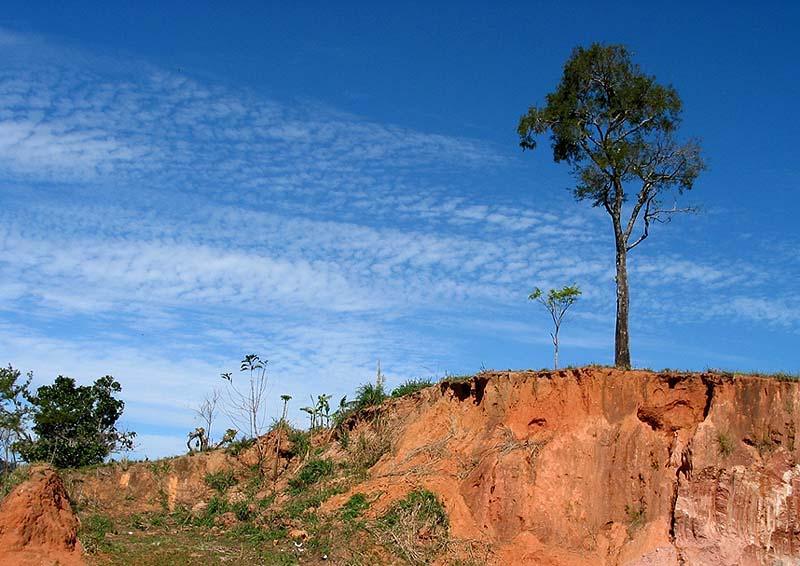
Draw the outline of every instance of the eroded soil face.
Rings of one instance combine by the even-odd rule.
[[[277,481],[254,487],[248,477],[253,465],[251,453],[235,458],[222,452],[171,459],[168,465],[141,462],[126,469],[110,467],[67,478],[73,494],[89,508],[122,517],[135,513],[161,513],[171,518],[180,511],[208,505],[216,495],[203,478],[231,469],[240,481],[223,495],[234,505],[243,498],[255,507],[246,521],[228,517],[226,525],[212,523],[217,534],[239,529],[258,541],[254,548],[287,561],[342,563],[407,563],[415,553],[392,545],[399,539],[381,530],[381,520],[397,501],[416,489],[434,492],[446,509],[450,539],[435,563],[570,565],[705,565],[796,564],[800,556],[800,449],[795,433],[800,422],[800,386],[793,382],[712,374],[664,374],[596,368],[553,372],[485,372],[473,378],[442,383],[367,412],[345,423],[346,433],[319,432],[310,454],[334,464],[330,475],[294,493],[287,482],[299,473],[303,458],[282,453]],[[354,452],[361,441],[369,448],[386,442],[374,461]],[[367,502],[355,519],[344,513],[356,495]],[[267,457],[266,470],[274,470],[274,456]],[[424,543],[428,532],[411,533]]]

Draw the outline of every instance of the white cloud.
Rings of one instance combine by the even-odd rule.
[[[0,30],[0,46],[11,53],[0,68],[0,357],[47,380],[61,372],[86,381],[110,372],[123,382],[127,421],[146,429],[140,440],[154,455],[178,445],[178,432],[192,425],[190,407],[246,352],[258,352],[271,359],[275,385],[271,396],[286,392],[301,400],[323,391],[343,395],[371,376],[377,357],[394,381],[435,368],[458,370],[470,347],[450,336],[462,330],[524,343],[549,363],[549,345],[541,325],[519,322],[533,317],[525,299],[531,287],[579,283],[585,292],[574,314],[582,330],[564,338],[566,346],[591,353],[606,345],[613,308],[612,245],[606,217],[570,202],[567,214],[553,214],[555,199],[499,198],[484,173],[514,168],[504,153],[490,143],[383,124],[308,103],[286,103],[210,84],[129,61],[120,64],[72,49],[68,58],[45,41]],[[800,315],[785,288],[770,302],[762,298],[773,268],[756,261],[666,249],[647,242],[631,256],[632,285],[637,314],[678,324],[687,320],[735,315],[759,322],[797,327]],[[797,254],[780,266],[786,275],[799,272]],[[159,426],[171,430],[169,437],[156,434]]]

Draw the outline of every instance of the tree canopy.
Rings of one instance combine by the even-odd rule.
[[[665,203],[665,197],[671,189],[679,194],[693,188],[695,181],[705,165],[698,142],[691,140],[681,144],[675,137],[681,120],[682,102],[673,86],[659,84],[654,77],[646,74],[632,61],[629,50],[623,45],[604,45],[596,43],[587,48],[577,47],[564,66],[562,78],[554,91],[546,95],[546,104],[540,107],[532,106],[519,120],[517,131],[522,149],[535,149],[539,135],[549,133],[554,160],[571,165],[576,182],[573,192],[576,199],[604,208],[612,220],[616,248],[617,318],[615,361],[618,366],[630,366],[628,330],[628,310],[629,300],[626,259],[627,253],[646,239],[654,222],[668,222],[676,213],[693,211],[691,207],[679,208],[675,202],[671,207]]]
[[[33,413],[33,430],[36,438],[19,443],[19,452],[26,461],[48,461],[59,467],[75,467],[100,463],[113,452],[123,449],[132,449],[135,433],[118,431],[116,424],[124,409],[124,402],[113,395],[121,391],[121,385],[110,376],[101,377],[90,386],[77,386],[73,378],[58,376],[52,385],[41,386],[29,398]]]

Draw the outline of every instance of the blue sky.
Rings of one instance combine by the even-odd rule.
[[[392,385],[406,378],[498,368],[543,367],[552,360],[546,313],[525,301],[530,288],[578,283],[585,294],[562,329],[563,364],[610,363],[613,359],[613,245],[606,215],[570,199],[570,174],[552,161],[547,146],[522,154],[515,135],[516,119],[555,85],[572,47],[594,41],[626,43],[644,69],[676,87],[686,104],[682,134],[701,138],[710,167],[683,202],[703,205],[704,213],[662,226],[630,255],[632,356],[636,366],[798,372],[800,249],[796,104],[800,91],[796,70],[798,10],[785,3],[680,5],[620,3],[594,10],[591,3],[539,6],[527,3],[347,3],[193,3],[189,5],[7,2],[0,21],[0,360],[34,373],[39,384],[65,373],[85,383],[109,372],[122,382],[126,426],[140,432],[139,456],[177,452],[194,421],[191,409],[248,352],[270,359],[270,415],[277,414],[280,393],[294,394],[296,408],[312,393],[344,395],[372,376],[379,357]]]

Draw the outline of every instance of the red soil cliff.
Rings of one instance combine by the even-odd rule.
[[[366,493],[372,503],[369,512],[376,516],[412,489],[426,488],[438,494],[448,510],[453,554],[464,551],[478,563],[527,565],[712,566],[800,565],[800,441],[796,434],[800,421],[800,383],[766,378],[708,374],[660,373],[587,368],[555,372],[484,372],[470,379],[445,382],[382,406],[350,421],[351,437],[364,427],[391,432],[391,449],[370,469],[368,479],[324,503],[320,512],[335,512],[354,492]],[[218,452],[162,462],[135,464],[128,470],[109,468],[71,479],[74,496],[88,498],[103,506],[138,511],[161,506],[191,505],[210,496],[203,479],[206,473],[231,467],[246,468],[246,462]],[[335,441],[325,448],[325,457],[340,458],[340,446]],[[282,463],[290,473],[298,465]]]
[[[468,381],[445,383],[384,409],[394,415],[397,433],[394,448],[373,467],[370,479],[326,506],[331,509],[354,492],[384,493],[382,500],[387,502],[421,485],[439,494],[448,509],[453,536],[486,544],[490,563],[545,565],[703,565],[798,564],[800,558],[800,443],[795,434],[800,421],[800,384],[772,379],[704,374],[658,374],[650,372],[590,368],[555,372],[485,372]]]

